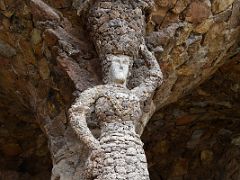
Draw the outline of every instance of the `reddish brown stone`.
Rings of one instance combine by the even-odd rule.
[[[182,116],[177,119],[176,120],[176,125],[179,126],[185,125],[189,124],[194,121],[197,117],[196,115],[185,115],[183,116]]]
[[[211,104],[214,100],[213,95],[222,97],[221,102],[227,101],[226,96],[227,92],[239,92],[239,81],[232,81],[236,75],[232,74],[232,70],[240,72],[240,68],[238,64],[231,67],[231,75],[221,71],[222,75],[212,77],[219,82],[217,87],[213,86],[213,81],[207,84],[216,91],[208,91],[203,88],[210,96],[198,91],[198,96],[189,98],[185,97],[182,99],[187,100],[185,108],[178,104],[169,107],[172,111],[166,114],[166,110],[162,110],[163,115],[145,130],[151,132],[144,144],[151,152],[149,164],[151,169],[151,177],[155,172],[160,176],[154,176],[153,180],[165,179],[219,179],[219,174],[224,175],[229,174],[232,179],[238,180],[239,163],[237,159],[239,155],[234,158],[231,146],[239,149],[238,136],[238,105],[239,93],[232,94],[231,99],[237,98],[231,109],[222,103]],[[95,60],[85,60],[85,54],[75,58],[71,68],[58,68],[54,53],[49,51],[53,45],[57,45],[57,39],[46,37],[43,45],[48,61],[51,72],[47,80],[29,81],[34,78],[32,74],[28,73],[28,57],[29,49],[34,51],[38,63],[34,64],[37,73],[40,66],[40,42],[36,48],[31,43],[30,33],[25,34],[24,39],[29,42],[31,46],[24,46],[26,51],[21,51],[18,39],[24,35],[12,31],[12,20],[17,16],[21,23],[26,17],[30,23],[34,24],[31,17],[17,15],[20,13],[12,14],[9,8],[8,17],[2,16],[0,39],[16,49],[17,55],[7,60],[0,59],[0,84],[1,98],[0,103],[2,107],[5,101],[5,108],[11,109],[7,113],[17,115],[16,121],[11,125],[2,126],[2,122],[8,122],[9,120],[1,119],[0,135],[4,134],[4,130],[8,130],[15,124],[19,124],[19,129],[23,129],[22,123],[17,123],[21,117],[26,122],[38,118],[38,122],[51,121],[46,115],[53,117],[61,111],[57,109],[68,109],[69,105],[73,100],[72,95],[73,90],[69,86],[72,76],[76,78],[75,84],[86,88],[94,84],[86,73],[94,74],[94,71],[89,72],[90,62],[87,66],[85,61],[91,62],[96,69],[100,69]],[[163,31],[167,37],[159,44],[152,44],[149,40],[149,47],[153,49],[162,46],[164,51],[157,56],[164,74],[164,83],[154,98],[158,108],[174,101],[210,76],[217,68],[213,60],[226,54],[221,63],[231,56],[237,57],[237,43],[233,43],[239,38],[231,33],[239,23],[239,7],[236,6],[231,14],[230,6],[227,7],[228,11],[216,15],[203,21],[198,27],[188,31],[180,31],[186,28],[187,21],[183,19],[186,13],[184,5],[177,6],[182,0],[178,0],[175,8],[169,10],[164,23],[159,21],[162,25],[154,21],[150,31]],[[92,44],[87,37],[89,32],[83,33],[81,23],[74,10],[59,9],[65,18],[70,20],[75,29],[74,34],[68,26],[68,32],[77,38],[86,40],[87,44]],[[27,149],[28,143],[34,144],[34,141],[21,136],[22,140],[28,140],[21,145],[25,153],[18,157],[12,156],[20,164],[23,160],[25,168],[26,159],[40,167],[42,161],[46,161],[42,155],[40,160],[30,156],[36,152],[35,148]],[[184,176],[169,177],[180,156],[188,160],[188,172]],[[199,112],[198,121],[193,121],[187,126],[176,126],[176,117],[187,112],[191,115]],[[201,48],[189,51],[189,46],[184,46],[186,42],[198,33],[207,33],[200,43]],[[205,160],[209,159],[208,153],[200,153],[206,149],[215,153],[212,160],[206,167],[201,159]],[[82,73],[73,73],[74,66],[80,72],[79,65],[86,70]],[[94,51],[93,47],[82,45],[78,49],[86,48],[90,52]],[[159,144],[159,153],[153,153],[154,144]],[[222,163],[218,163],[219,154],[225,155],[229,159],[222,158]],[[195,133],[192,141],[191,134],[200,128],[205,130],[201,136],[202,131]],[[7,9],[14,0],[4,0]],[[9,163],[9,157],[4,158],[4,153],[0,162]],[[180,43],[183,50],[176,51],[176,42]],[[175,168],[175,175],[183,174],[180,168]],[[32,32],[32,26],[24,26],[27,32]],[[232,51],[224,52],[229,45],[233,45]],[[187,142],[191,142],[194,149],[190,149],[186,146]],[[45,103],[46,99],[51,102],[50,110]],[[64,99],[62,104],[57,103],[60,96]],[[231,77],[231,83],[225,80],[226,75]],[[40,174],[33,177],[25,177],[25,179],[39,178]],[[206,111],[213,112],[218,111],[224,114],[209,113]],[[50,175],[40,176],[50,180]],[[208,22],[209,19],[216,21],[212,27],[212,22]],[[32,169],[36,172],[42,173],[40,169]],[[9,179],[7,175],[3,178],[0,174],[0,179]],[[169,1],[164,1],[169,4],[166,9],[172,6]],[[155,36],[155,39],[159,39],[165,36]],[[29,114],[35,115],[35,117],[27,118]],[[203,53],[205,50],[216,54]],[[203,140],[202,136],[206,137],[205,133],[210,135]],[[200,3],[208,1],[193,0]],[[27,128],[33,125],[26,124]],[[211,149],[214,143],[215,150]],[[205,69],[212,73],[206,73]],[[202,99],[205,95],[208,99]],[[61,122],[61,118],[55,122]],[[9,135],[16,133],[11,131]],[[51,173],[51,167],[47,172]],[[227,148],[229,153],[224,152]],[[55,112],[48,114],[51,110]],[[34,130],[39,126],[35,125]],[[63,38],[68,37],[63,34]],[[220,91],[225,88],[225,92]],[[3,108],[1,114],[5,112]],[[57,128],[53,124],[53,129]],[[64,139],[62,135],[59,139]],[[177,72],[178,68],[182,70]],[[43,1],[50,2],[50,0]]]
[[[31,42],[30,44],[27,40],[23,39],[20,39],[19,42],[19,48],[22,53],[23,54],[25,58],[24,58],[26,62],[32,64],[36,64],[36,59],[33,52],[33,47],[32,49]]]
[[[231,5],[233,4],[234,0],[213,0],[212,5],[212,9],[214,13],[219,13],[225,10]]]
[[[55,22],[59,22],[60,21],[60,17],[59,16],[55,11],[42,1],[40,0],[32,0],[30,1],[31,9],[32,13],[36,19],[41,21],[50,20]]]
[[[11,143],[3,145],[2,149],[3,153],[7,156],[15,156],[21,153],[21,151],[22,151],[20,146],[18,145],[20,144]]]
[[[210,150],[203,150],[201,153],[200,157],[202,162],[204,163],[208,163],[212,161],[213,159],[213,152]]]
[[[46,45],[53,46],[57,43],[58,39],[56,35],[54,34],[52,30],[46,30],[43,34],[44,41],[48,44]]]
[[[157,24],[161,24],[164,19],[164,18],[166,15],[168,9],[166,8],[162,8],[157,11],[152,13],[152,17],[151,20]]]
[[[182,12],[187,6],[189,4],[190,0],[178,0],[175,5],[173,9],[171,10],[175,13],[178,14]]]
[[[41,78],[44,80],[48,79],[50,75],[50,70],[49,69],[47,60],[44,58],[42,58],[38,63],[39,71]]]
[[[71,5],[71,1],[67,0],[50,0],[50,4],[55,8],[64,8],[72,6]]]
[[[165,140],[164,140],[160,141],[160,142],[156,144],[157,145],[153,147],[153,152],[157,154],[163,154],[167,153],[170,147],[169,144],[169,142]]]
[[[173,177],[178,176],[184,176],[182,175],[187,174],[188,170],[188,163],[187,159],[180,158],[176,163],[173,169],[172,175]]]
[[[186,15],[186,20],[193,23],[200,23],[204,20],[208,18],[211,14],[211,10],[209,6],[204,3],[200,2],[193,2],[189,7],[189,8]]]
[[[6,9],[6,8],[5,4],[3,0],[0,0],[0,10],[1,10],[5,11]]]
[[[209,30],[211,26],[214,22],[214,20],[212,19],[207,19],[205,20],[197,26],[194,30],[195,32],[204,34],[205,33]]]

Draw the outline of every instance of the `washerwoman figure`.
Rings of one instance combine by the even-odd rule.
[[[86,166],[86,179],[97,180],[112,180],[116,179],[129,180],[149,180],[149,175],[147,166],[147,162],[140,136],[136,132],[136,125],[142,116],[142,104],[153,96],[156,89],[162,82],[162,73],[155,57],[148,49],[145,44],[144,38],[145,20],[145,12],[152,5],[152,1],[122,0],[123,1],[103,0],[99,0],[92,4],[89,13],[89,26],[91,31],[91,35],[102,64],[105,85],[96,86],[81,93],[72,106],[69,111],[71,126],[79,138],[90,149],[90,154]],[[140,58],[144,59],[149,70],[147,76],[140,85],[132,89],[127,88],[128,79],[135,58]],[[97,140],[91,132],[87,125],[86,117],[90,112],[91,106],[95,107],[94,111],[100,126],[101,132],[100,136]]]

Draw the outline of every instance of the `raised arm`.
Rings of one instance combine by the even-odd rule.
[[[89,89],[86,90],[80,94],[80,95],[75,101],[69,110],[70,124],[73,129],[75,133],[82,142],[87,145],[89,149],[97,149],[101,146],[100,145],[99,141],[94,137],[87,125],[86,118],[86,116],[89,112],[91,105],[95,103],[96,100],[101,96],[103,88],[103,86],[96,86],[96,87]]]
[[[163,78],[163,76],[159,65],[155,57],[148,49],[145,44],[143,45],[141,45],[140,50],[142,56],[146,62],[148,65],[149,63],[149,69],[148,74],[147,76],[139,86],[134,88],[132,91],[134,91],[139,98],[143,101],[145,101],[149,99],[154,93],[157,87],[158,87],[162,84]]]

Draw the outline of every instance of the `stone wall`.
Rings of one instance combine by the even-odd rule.
[[[8,174],[16,174],[25,157],[29,157],[33,162],[45,159],[43,164],[44,168],[39,164],[39,172],[45,172],[51,168],[48,161],[49,155],[46,149],[46,142],[36,142],[37,140],[41,141],[42,135],[38,127],[53,140],[48,142],[52,153],[63,147],[57,158],[52,154],[53,161],[57,161],[64,155],[68,156],[75,147],[71,149],[74,145],[74,139],[68,130],[68,124],[67,111],[75,95],[87,88],[101,83],[101,75],[98,58],[92,43],[89,39],[84,20],[78,17],[71,1],[65,0],[47,0],[45,5],[36,0],[30,1],[26,0],[0,0],[0,106],[3,113],[1,120],[1,154],[3,158],[1,162],[7,162],[0,169]],[[148,22],[146,38],[149,47],[157,56],[164,74],[165,81],[156,94],[154,100],[155,104],[152,108],[152,114],[157,109],[178,100],[182,96],[207,79],[230,58],[239,53],[239,13],[240,0],[218,0],[197,0],[162,0],[156,2],[155,10],[148,17]],[[163,179],[169,177],[177,169],[182,168],[184,172],[176,173],[182,176],[195,171],[189,171],[189,164],[185,170],[182,166],[189,163],[188,157],[181,154],[179,149],[180,155],[175,159],[164,163],[157,164],[149,157],[151,171],[153,175],[159,171]],[[199,151],[208,150],[202,157],[208,156],[221,157],[216,155],[212,147],[207,146],[189,156],[199,157]],[[32,148],[36,146],[43,147],[43,157],[36,154]],[[192,137],[192,133],[198,129],[196,125],[191,131],[181,131],[187,133],[186,142]],[[141,66],[134,66],[135,75],[132,80],[141,73]],[[148,130],[143,137],[155,142],[154,136],[150,136]],[[191,113],[188,117],[177,121],[193,122]],[[63,137],[67,134],[72,139],[69,145]],[[6,166],[12,159],[18,159],[16,164]],[[179,133],[178,142],[184,141],[185,136]],[[147,152],[151,152],[155,148],[146,144]],[[16,129],[22,129],[12,139],[9,134],[18,132]],[[200,160],[196,158],[196,167],[200,167]],[[221,104],[217,106],[228,107],[230,103]],[[160,170],[165,168],[169,169],[168,173]],[[56,28],[45,29],[43,25]],[[28,167],[25,174],[31,174],[29,169]],[[234,154],[229,144],[230,154]],[[199,137],[200,130],[194,133]],[[155,122],[162,124],[161,119]],[[170,116],[169,119],[179,118]],[[233,166],[238,162],[232,161]],[[39,173],[32,173],[33,177]],[[230,87],[236,89],[237,85]],[[199,91],[205,97],[204,92]],[[236,132],[230,127],[230,131]],[[217,172],[214,168],[211,172]],[[155,177],[159,178],[158,172]],[[29,126],[34,128],[28,130]],[[154,135],[156,130],[152,129]],[[179,128],[184,129],[180,124]],[[25,138],[30,142],[26,143]],[[228,169],[232,169],[230,164]]]
[[[231,60],[221,68],[220,68],[216,74],[203,84],[194,90],[189,94],[177,102],[162,109],[155,113],[149,123],[142,137],[145,144],[145,148],[149,164],[149,168],[151,179],[156,180],[193,180],[197,179],[236,180],[240,178],[240,152],[239,148],[240,144],[239,128],[240,122],[239,101],[240,95],[239,56],[235,58],[238,61]]]

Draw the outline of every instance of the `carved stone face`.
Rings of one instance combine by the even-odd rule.
[[[113,83],[126,85],[127,79],[129,74],[129,70],[131,62],[131,58],[129,56],[121,55],[107,55],[108,60],[106,61],[110,62],[109,73],[109,81],[112,81],[109,83]]]

